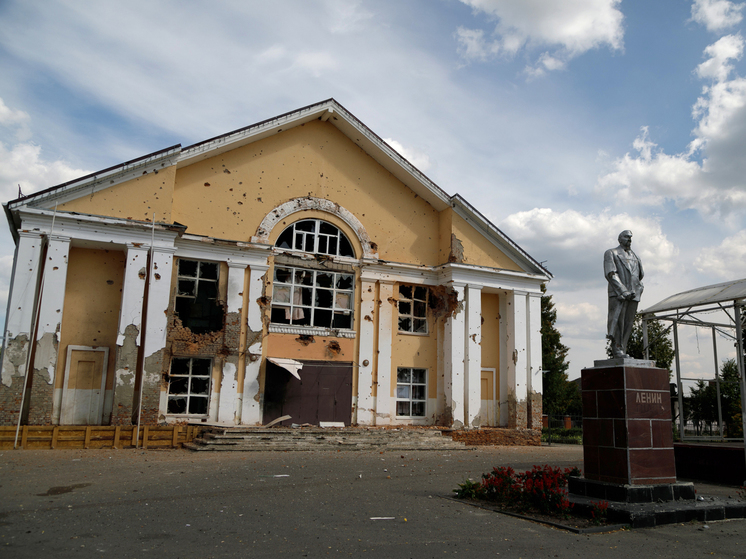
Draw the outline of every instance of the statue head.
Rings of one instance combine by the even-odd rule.
[[[629,230],[624,230],[618,235],[618,240],[621,246],[626,250],[630,249],[632,238],[632,232]]]

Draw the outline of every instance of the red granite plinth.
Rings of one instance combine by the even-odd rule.
[[[621,365],[608,367],[595,367],[582,370],[584,473],[585,479],[628,485],[649,485],[675,483],[676,477],[672,430],[669,381],[667,369]]]

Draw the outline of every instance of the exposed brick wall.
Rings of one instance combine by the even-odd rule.
[[[527,418],[530,422],[527,426],[528,429],[542,429],[542,412],[543,408],[542,395],[534,392],[529,395],[529,403],[530,413]]]
[[[451,431],[450,433],[454,441],[463,442],[468,446],[479,446],[483,445],[502,446],[541,446],[541,430],[521,430],[494,428],[488,429],[479,429]]]
[[[28,425],[52,425],[52,414],[54,386],[48,383],[43,376],[36,374],[32,382],[28,420]]]
[[[16,425],[18,422],[18,416],[20,409],[23,389],[24,377],[14,376],[11,379],[11,386],[9,387],[0,383],[0,425]]]

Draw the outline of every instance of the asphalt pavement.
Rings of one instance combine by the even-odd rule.
[[[444,499],[465,478],[477,479],[494,466],[509,465],[521,472],[536,464],[582,468],[582,447],[560,445],[549,447],[487,447],[471,451],[351,452],[215,452],[116,450],[0,450],[0,557],[10,559],[30,557],[97,557],[118,558],[327,557],[358,556],[388,558],[471,557],[529,558],[562,557],[746,557],[746,522],[741,520],[669,525],[650,529],[624,530],[601,534],[579,535]],[[699,494],[735,495],[737,488],[698,485]]]

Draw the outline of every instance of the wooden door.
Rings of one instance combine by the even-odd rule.
[[[67,352],[60,421],[61,425],[101,425],[102,421],[106,376],[106,370],[108,362],[108,348],[98,348],[70,345]]]

